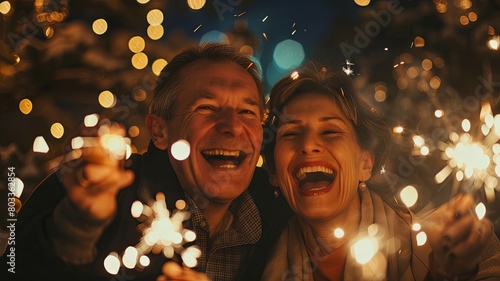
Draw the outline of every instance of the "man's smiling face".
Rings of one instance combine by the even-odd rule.
[[[190,156],[185,160],[179,161],[170,156],[172,165],[184,189],[194,198],[206,198],[211,201],[222,203],[227,203],[239,196],[248,186],[252,177],[260,152],[263,135],[261,121],[261,106],[257,85],[248,72],[236,63],[214,63],[206,61],[197,61],[185,67],[178,75],[182,89],[176,99],[173,117],[166,121],[169,147],[178,140],[183,139],[189,142],[191,149]]]

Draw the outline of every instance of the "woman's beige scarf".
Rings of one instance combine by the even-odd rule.
[[[349,252],[344,270],[344,280],[400,280],[403,275],[408,268],[412,252],[410,226],[411,217],[409,213],[399,212],[393,209],[376,194],[367,189],[361,193],[361,219],[359,227],[360,232],[366,231],[371,224],[377,224],[379,230],[378,234],[379,248],[378,254],[372,260],[376,262],[370,262],[364,266],[360,266]],[[309,257],[304,238],[298,224],[297,218],[292,218],[283,232],[269,261],[264,272],[262,280],[269,281],[314,281],[313,273],[316,268]]]

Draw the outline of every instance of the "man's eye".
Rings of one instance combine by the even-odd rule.
[[[241,110],[240,113],[241,114],[255,115],[255,116],[257,115],[254,111],[250,110]]]
[[[210,110],[215,111],[215,107],[208,105],[201,105],[197,107],[196,110],[207,111],[208,111]]]

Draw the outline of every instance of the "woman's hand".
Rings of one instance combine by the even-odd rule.
[[[179,281],[211,281],[205,274],[195,271],[191,269],[182,267],[175,262],[171,261],[165,263],[162,268],[163,275],[159,276],[156,281],[172,281],[170,280]]]
[[[426,221],[423,226],[433,251],[430,258],[431,266],[431,274],[434,279],[445,277],[452,278],[469,277],[475,276],[482,253],[486,247],[493,233],[493,225],[488,219],[484,218],[479,220],[475,212],[475,202],[473,197],[468,194],[460,194],[438,209]]]

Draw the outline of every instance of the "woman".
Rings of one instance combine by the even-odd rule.
[[[329,72],[324,68],[319,71],[312,69],[280,80],[271,91],[269,105],[268,127],[276,132],[275,142],[265,147],[265,159],[272,176],[271,181],[275,186],[279,186],[283,195],[296,215],[283,232],[264,270],[261,280],[473,280],[490,277],[500,279],[500,244],[488,219],[478,220],[471,211],[474,203],[470,196],[457,196],[427,220],[429,228],[425,229],[429,241],[423,246],[416,246],[415,232],[411,230],[412,214],[406,209],[387,199],[384,189],[375,190],[366,183],[383,162],[390,142],[390,134],[383,119],[358,94],[351,79],[342,72]]]

